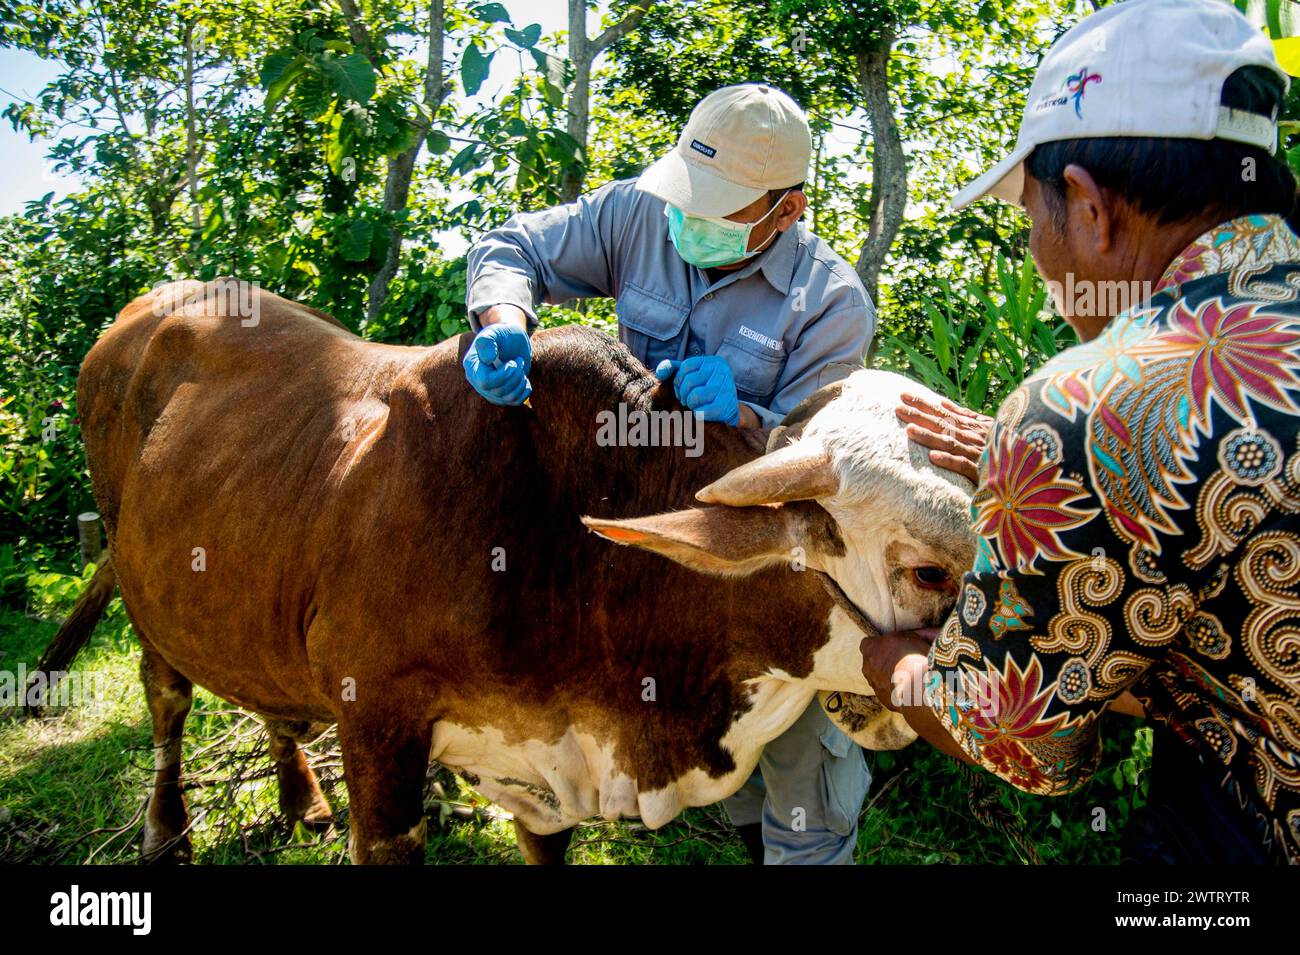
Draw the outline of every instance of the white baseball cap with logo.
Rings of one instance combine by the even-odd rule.
[[[1039,144],[1063,140],[1105,137],[1135,137],[1230,140],[1254,145],[1271,152],[1277,147],[1277,119],[1221,106],[1221,93],[1226,78],[1244,66],[1272,68],[1289,88],[1289,79],[1278,65],[1269,36],[1255,27],[1226,0],[1128,0],[1107,7],[1087,17],[1057,41],[1042,60],[1029,92],[1015,148],[1008,156],[958,193],[951,203],[955,211],[988,194],[1015,203],[1020,201],[1024,178],[1023,162]]]
[[[805,181],[812,152],[811,132],[804,113],[786,93],[765,84],[743,84],[718,89],[696,104],[675,148],[646,169],[638,179],[637,188],[659,198],[692,216],[715,217],[730,215],[750,205],[772,189],[785,189]]]

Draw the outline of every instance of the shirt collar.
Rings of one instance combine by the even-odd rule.
[[[1237,218],[1221,224],[1199,236],[1170,263],[1154,291],[1158,292],[1179,286],[1196,279],[1241,268],[1264,268],[1283,262],[1293,262],[1300,259],[1300,240],[1281,216],[1256,214]]]
[[[767,250],[759,256],[759,266],[768,282],[779,292],[788,295],[792,284],[797,258],[798,249],[802,241],[802,222],[797,220],[774,240]]]

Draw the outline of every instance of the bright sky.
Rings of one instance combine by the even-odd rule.
[[[6,157],[0,184],[0,215],[19,212],[27,201],[37,199],[51,191],[61,197],[76,189],[77,181],[53,174],[44,157],[49,147],[49,141],[30,142],[25,133],[16,133],[7,119],[0,128],[0,156]],[[58,76],[58,65],[44,61],[33,55],[10,49],[0,49],[0,111],[16,97],[29,99],[36,95],[44,85]]]

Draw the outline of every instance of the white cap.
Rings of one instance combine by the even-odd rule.
[[[1028,95],[1016,145],[1012,153],[957,194],[951,205],[955,211],[988,194],[1012,202],[1019,202],[1023,185],[1023,162],[1038,145],[1052,141],[1100,137],[1137,137],[1229,140],[1251,144],[1273,153],[1277,143],[1276,119],[1221,106],[1223,82],[1240,67],[1259,66],[1274,70],[1289,88],[1289,77],[1279,68],[1270,39],[1225,0],[1130,0],[1102,8],[1062,36],[1042,59]]]
[[[726,216],[745,208],[773,189],[785,189],[805,181],[812,152],[811,134],[805,115],[791,97],[773,87],[756,83],[719,88],[695,106],[676,147],[645,170],[639,178],[636,187],[673,205],[690,215],[705,217]]]

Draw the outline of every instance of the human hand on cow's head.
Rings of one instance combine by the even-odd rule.
[[[673,378],[675,393],[679,401],[704,421],[719,421],[734,427],[738,425],[740,413],[737,390],[733,374],[725,359],[715,356],[693,356],[681,361],[663,360],[654,371],[661,382]]]
[[[864,637],[860,642],[863,675],[874,690],[876,697],[886,708],[897,711],[902,701],[895,697],[896,687],[901,694],[917,683],[918,673],[923,678],[930,642],[925,636],[926,631],[919,630],[880,634]]]
[[[937,399],[904,393],[896,412],[899,419],[905,424],[908,438],[931,450],[930,459],[937,465],[978,483],[979,462],[984,452],[993,423],[992,418],[965,408],[946,398]]]
[[[527,376],[531,368],[531,345],[527,332],[515,324],[497,323],[484,328],[476,335],[463,360],[466,378],[478,393],[491,403],[505,406],[522,404],[531,395],[532,387]]]

